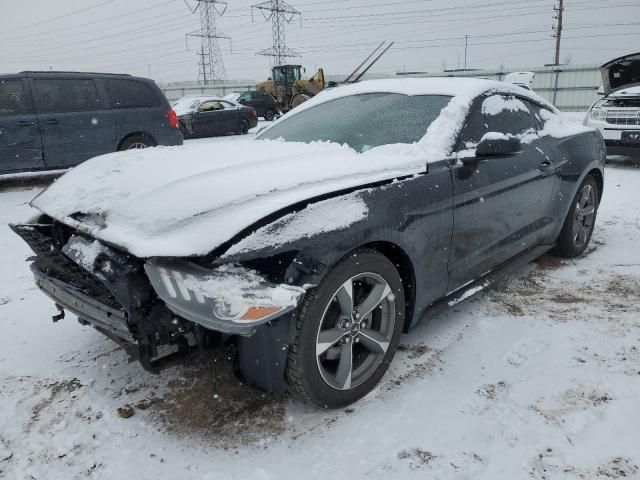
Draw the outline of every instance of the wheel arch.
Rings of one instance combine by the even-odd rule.
[[[364,248],[373,250],[383,255],[392,262],[398,271],[402,281],[405,299],[405,318],[403,327],[403,331],[407,332],[412,322],[414,312],[416,296],[416,279],[412,261],[407,253],[398,245],[389,241],[375,241],[360,246],[355,250]]]
[[[121,147],[124,142],[129,139],[137,136],[144,137],[150,140],[157,146],[157,142],[153,135],[147,132],[141,131],[135,131],[137,132],[132,132],[127,134],[123,136],[117,144],[116,146],[116,150],[120,150]]]
[[[593,176],[596,182],[598,189],[598,205],[600,202],[602,197],[604,184],[604,180],[603,175],[600,169],[596,168],[592,168],[587,174],[587,176],[589,175]]]

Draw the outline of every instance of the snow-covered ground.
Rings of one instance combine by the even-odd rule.
[[[25,260],[30,254],[26,245],[3,225],[29,217],[27,202],[39,191],[35,188],[0,192],[0,478],[49,480],[82,478],[199,479],[373,478],[484,479],[592,479],[640,477],[640,251],[640,170],[617,164],[607,167],[604,197],[592,243],[586,256],[569,262],[547,256],[525,268],[492,291],[480,293],[404,336],[401,348],[378,389],[357,404],[339,411],[323,411],[286,398],[275,398],[238,383],[231,371],[229,353],[222,350],[195,356],[156,377],[143,371],[137,363],[127,364],[126,353],[91,328],[80,326],[71,315],[54,325],[48,318],[55,312],[51,302],[35,288]],[[132,404],[135,414],[125,419],[117,415],[117,408]],[[227,138],[201,141],[235,141]]]

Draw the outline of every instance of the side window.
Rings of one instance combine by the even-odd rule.
[[[150,86],[140,81],[124,79],[104,79],[103,82],[110,101],[111,108],[130,108],[151,107],[160,106],[160,102],[157,95]]]
[[[35,79],[36,102],[39,113],[57,113],[74,112],[93,111],[101,108],[100,101],[94,81],[91,79]]]
[[[221,102],[220,102],[223,108],[223,109],[230,110],[238,108],[234,104],[227,102],[223,101]]]
[[[22,82],[20,79],[12,79],[10,80],[0,80],[0,116],[17,115],[31,113],[28,100],[25,94]]]
[[[211,100],[209,101],[203,102],[198,109],[200,111],[212,111],[221,110],[222,108],[219,101],[217,100]]]
[[[486,132],[497,132],[510,135],[519,136],[539,130],[539,125],[534,116],[536,112],[532,111],[530,102],[511,95],[494,94],[478,100],[463,133],[462,138],[465,143],[477,144]],[[467,149],[471,145],[465,145]]]

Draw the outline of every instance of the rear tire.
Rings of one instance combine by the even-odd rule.
[[[243,135],[247,134],[250,128],[249,123],[246,119],[240,119],[239,125],[238,128],[238,134]]]
[[[595,179],[592,175],[588,175],[580,186],[573,200],[557,242],[557,244],[553,251],[556,255],[566,258],[574,258],[579,256],[586,250],[592,235],[595,223],[600,196],[598,185]]]
[[[264,119],[267,121],[273,121],[275,118],[275,111],[271,110],[267,110],[264,115]]]
[[[134,135],[124,139],[120,144],[117,151],[122,151],[130,149],[139,149],[151,147],[156,146],[156,143],[150,138],[146,136],[142,135]]]
[[[370,250],[359,250],[345,258],[333,267],[317,288],[308,292],[296,315],[296,335],[294,344],[290,348],[287,369],[287,377],[290,389],[293,394],[325,408],[338,408],[353,403],[367,394],[378,384],[393,358],[399,342],[404,321],[405,303],[401,278],[393,263],[380,253]]]

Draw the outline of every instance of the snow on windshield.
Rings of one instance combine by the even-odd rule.
[[[516,98],[512,97],[505,97],[497,95],[492,95],[483,101],[481,109],[481,113],[487,115],[497,115],[505,111],[515,112],[520,111],[529,113],[528,109],[524,103]]]

